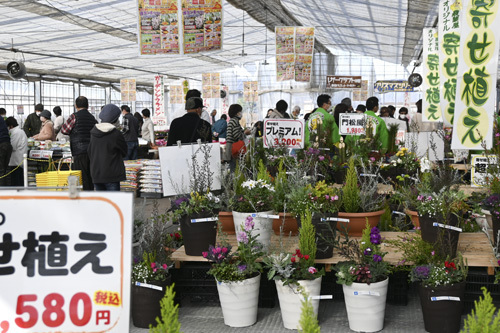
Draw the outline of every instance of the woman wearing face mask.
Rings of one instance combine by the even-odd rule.
[[[24,123],[23,129],[28,137],[32,137],[40,132],[41,125],[40,114],[44,109],[44,108],[43,104],[39,104],[35,105],[35,110],[36,111],[28,115],[25,122]]]
[[[409,129],[409,124],[408,113],[408,109],[405,107],[401,107],[399,111],[399,120],[405,121],[406,125],[406,130],[408,133]]]
[[[232,144],[245,139],[245,134],[250,134],[250,130],[246,130],[244,131],[240,124],[240,120],[242,117],[242,106],[238,104],[232,104],[229,108],[228,113],[230,120],[227,125],[226,144],[226,149],[224,157],[224,161],[233,161],[232,152]]]
[[[40,133],[33,136],[34,139],[39,141],[50,140],[55,141],[56,137],[54,129],[54,125],[52,121],[51,120],[51,112],[47,110],[45,110],[40,113],[40,119],[42,123],[42,126],[40,130]]]

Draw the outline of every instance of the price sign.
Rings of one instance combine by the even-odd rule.
[[[132,209],[133,198],[130,193],[109,193],[103,194],[81,193],[78,198],[70,199],[66,193],[40,192],[35,193],[7,191],[0,194],[0,282],[3,287],[0,296],[0,333],[27,332],[59,332],[63,333],[76,332],[129,332]]]
[[[486,155],[488,156],[480,155],[471,155],[471,163],[472,167],[471,172],[471,187],[480,187],[488,185],[486,179],[488,172],[488,167],[491,165],[497,165],[498,161],[496,155]]]
[[[266,119],[264,122],[264,132],[263,139],[265,148],[272,147],[284,147],[296,149],[300,149],[304,147],[304,120],[302,119],[297,120],[289,119]]]
[[[49,150],[30,150],[29,155],[30,158],[44,159],[48,159],[52,157],[53,155],[53,151]]]
[[[365,127],[366,119],[365,115],[361,114],[354,113],[350,114],[344,114],[340,114],[339,121],[340,125],[339,132],[342,135],[365,135]]]

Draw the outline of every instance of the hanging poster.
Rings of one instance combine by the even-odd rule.
[[[178,85],[174,85],[170,86],[170,103],[173,104],[180,104],[184,103],[183,99],[184,93],[183,95],[183,90],[182,86]]]
[[[456,90],[457,82],[458,57],[460,41],[460,14],[462,6],[459,1],[454,2],[449,0],[441,0],[439,6],[439,25],[438,27],[440,36],[439,41],[440,85],[440,104],[444,125],[450,127],[452,126],[455,107]]]
[[[295,27],[275,27],[276,45],[276,54],[294,54],[294,41]]]
[[[202,52],[218,50],[222,49],[222,0],[182,0],[183,44],[184,42],[184,54],[190,54]]]
[[[297,54],[295,57],[295,81],[300,82],[310,82],[311,78],[312,68],[313,56],[309,55]]]
[[[460,42],[457,84],[452,140],[452,149],[467,149],[482,150],[484,140],[487,149],[491,148],[493,132],[493,119],[495,111],[498,58],[500,32],[499,1],[478,1],[466,0],[462,1],[463,7],[462,14],[460,18]]]
[[[315,31],[314,27],[296,27],[295,38],[295,54],[308,54],[312,55],[314,48],[314,41]]]
[[[164,100],[164,77],[160,75],[154,77],[154,117],[164,117],[165,115]]]
[[[258,81],[248,81],[244,82],[244,101],[247,102],[258,102]]]
[[[354,88],[361,89],[361,76],[338,76],[328,75],[326,78],[326,88],[333,89],[342,89],[340,88],[348,89],[352,89]]]
[[[439,48],[437,29],[431,28],[425,28],[423,31],[423,64],[424,62],[423,72],[424,80],[422,86],[422,91],[424,91],[424,97],[422,100],[422,122],[435,122],[442,121],[442,116],[440,108],[440,97],[439,58],[438,50]]]
[[[220,98],[220,73],[203,73],[202,76],[202,95],[204,99],[213,98]]]
[[[136,101],[136,83],[135,79],[121,79],[120,82],[121,97],[121,101],[126,102]]]
[[[178,0],[162,0],[158,1],[138,0],[138,34],[140,49],[140,55],[171,54],[180,54],[178,14]]]
[[[211,73],[211,85],[216,86],[220,86],[220,73]]]
[[[295,58],[294,54],[288,54],[284,55],[277,55],[276,57],[277,75],[277,81],[281,81],[292,80],[294,79]]]

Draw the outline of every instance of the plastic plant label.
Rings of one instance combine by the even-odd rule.
[[[379,292],[369,291],[355,291],[353,292],[354,296],[380,296],[380,294]]]
[[[317,296],[310,296],[309,299],[316,300],[322,300],[329,299],[333,299],[333,295],[321,295]]]
[[[192,219],[191,218],[191,223],[199,223],[208,222],[217,221],[218,219],[218,217],[211,217],[209,218]]]
[[[462,228],[460,228],[443,224],[441,223],[434,222],[433,225],[433,226],[456,231],[461,232],[462,232]]]
[[[431,301],[460,301],[460,297],[450,296],[439,296],[435,297],[430,297]]]
[[[328,218],[322,218],[321,221],[332,221],[343,222],[347,222],[347,223],[351,221],[349,219],[341,218],[330,217]]]
[[[398,214],[396,215],[406,216],[406,214],[401,212],[396,211],[392,211],[392,214]]]
[[[138,282],[135,282],[135,285],[140,287],[152,289],[156,290],[163,291],[163,289],[162,287],[150,284]]]

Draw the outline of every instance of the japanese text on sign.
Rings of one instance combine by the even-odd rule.
[[[264,132],[263,139],[265,148],[272,147],[285,147],[289,148],[300,149],[304,147],[304,120],[302,119],[297,120],[287,119],[266,119],[264,122]]]
[[[77,199],[69,199],[66,193],[50,194],[37,192],[36,195],[5,191],[0,197],[0,284],[17,288],[4,288],[0,296],[0,328],[5,332],[47,332],[128,332],[129,321],[131,229],[132,221],[132,195],[123,193],[104,194],[98,196],[81,192]],[[57,207],[59,214],[54,214],[46,207]]]
[[[439,58],[438,51],[439,47],[438,40],[437,29],[431,28],[426,28],[424,31],[424,40],[423,57],[425,64],[423,74],[424,72],[424,82],[423,89],[425,92],[422,102],[422,120],[430,122],[442,121],[442,116],[440,108],[440,95]]]
[[[376,81],[374,84],[374,89],[381,93],[388,92],[411,92],[415,91],[413,87],[409,85],[407,81]]]
[[[496,155],[471,155],[471,163],[472,167],[471,174],[471,187],[477,187],[486,186],[490,183],[487,179],[489,165],[497,165],[498,161]]]
[[[361,76],[327,76],[326,79],[326,88],[335,89],[344,88],[348,88],[352,89],[353,88],[360,89],[362,80],[361,81]]]
[[[340,121],[339,131],[340,135],[365,135],[365,126],[366,122],[365,115],[361,114],[340,114],[339,123]]]

